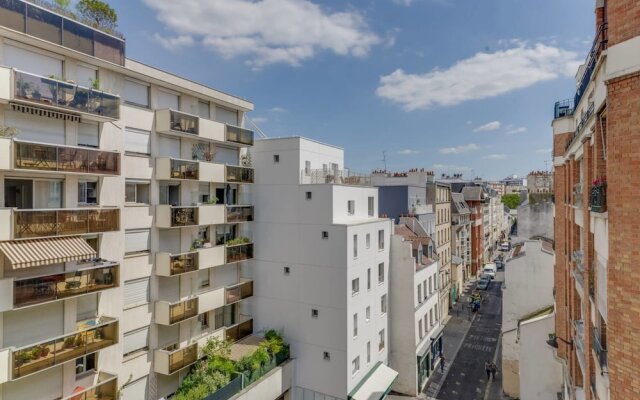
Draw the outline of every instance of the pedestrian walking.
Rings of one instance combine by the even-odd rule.
[[[491,377],[494,382],[495,380],[495,376],[497,371],[497,367],[495,363],[493,362],[492,361],[490,367]]]
[[[440,357],[440,367],[441,373],[444,373],[445,363],[445,358],[443,354],[441,352]]]
[[[485,371],[487,376],[487,380],[490,380],[491,376],[491,364],[492,364],[488,359],[485,363]]]

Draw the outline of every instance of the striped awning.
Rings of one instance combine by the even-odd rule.
[[[58,263],[81,260],[96,257],[96,252],[84,239],[78,236],[70,236],[68,237],[59,237],[39,239],[10,241],[0,242],[0,249],[7,257],[13,269],[25,268]]]

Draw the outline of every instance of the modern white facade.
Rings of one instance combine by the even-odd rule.
[[[250,152],[256,171],[256,182],[252,188],[253,200],[257,210],[253,227],[253,237],[259,243],[250,270],[255,283],[255,294],[251,308],[258,328],[268,327],[281,330],[291,346],[291,355],[296,359],[293,399],[372,399],[372,393],[378,393],[378,399],[388,390],[397,374],[388,367],[389,335],[388,313],[389,305],[389,253],[392,225],[390,219],[378,217],[378,192],[366,177],[355,176],[345,171],[343,149],[300,137],[258,140]]]
[[[3,225],[0,232],[0,399],[48,399],[95,395],[114,398],[119,389],[123,400],[158,399],[173,394],[190,366],[201,356],[201,347],[210,337],[223,337],[235,341],[254,332],[247,305],[254,287],[242,263],[252,257],[253,243],[248,226],[254,215],[246,186],[253,182],[253,170],[243,156],[253,141],[253,132],[241,128],[244,113],[254,108],[250,102],[123,57],[124,41],[29,3],[17,0],[0,4],[0,112],[2,132],[17,131],[17,136],[3,134],[0,138],[0,216]],[[285,381],[276,397],[289,389]]]
[[[394,227],[394,234],[391,238],[390,290],[390,354],[389,359],[390,365],[399,375],[392,388],[396,392],[409,396],[418,396],[424,389],[430,376],[437,365],[442,348],[442,327],[439,316],[438,263],[435,257],[435,247],[431,238],[423,235],[415,226],[420,224],[415,217],[411,222],[405,220]]]

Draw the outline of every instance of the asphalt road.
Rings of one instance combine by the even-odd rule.
[[[484,366],[487,360],[493,361],[496,350],[501,329],[502,311],[501,299],[502,295],[500,287],[504,278],[504,273],[500,271],[484,295],[480,311],[473,322],[466,337],[451,366],[448,374],[437,395],[437,400],[484,400],[488,382]]]

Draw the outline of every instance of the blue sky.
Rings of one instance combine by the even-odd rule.
[[[382,155],[385,150],[389,170],[423,167],[449,173],[458,172],[493,179],[543,168],[550,158],[552,109],[554,101],[574,96],[574,70],[584,58],[593,36],[593,0],[380,0],[351,2],[320,0],[110,0],[119,15],[119,29],[127,36],[127,56],[253,101],[256,109],[250,116],[268,136],[301,135],[344,147],[348,166],[363,173],[382,166]]]

